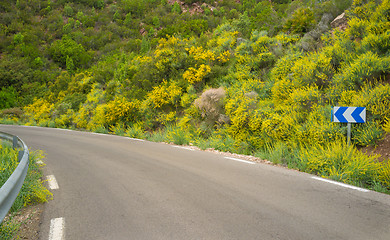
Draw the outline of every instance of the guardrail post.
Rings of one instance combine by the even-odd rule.
[[[22,150],[21,149],[18,153],[18,162],[20,163],[21,160],[24,154],[24,151]]]
[[[17,148],[18,144],[18,137],[17,136],[13,136],[13,147],[14,149]]]

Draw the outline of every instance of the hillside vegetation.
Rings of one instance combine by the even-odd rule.
[[[200,147],[254,155],[293,168],[380,191],[390,191],[390,164],[388,160],[378,161],[378,156],[368,156],[358,151],[359,147],[373,145],[390,130],[390,0],[374,1],[303,0],[247,1],[223,0],[219,1],[127,0],[67,0],[19,0],[0,3],[0,51],[0,94],[3,123],[19,122],[42,126],[80,129],[183,144],[192,144]],[[352,145],[346,146],[346,125],[331,122],[332,106],[367,106],[367,124],[353,124]],[[330,22],[344,11],[346,21],[341,27],[331,27]]]

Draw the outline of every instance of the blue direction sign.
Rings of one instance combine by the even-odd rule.
[[[366,108],[364,107],[335,107],[334,106],[332,115],[333,121],[333,122],[348,123],[365,123],[366,119]]]

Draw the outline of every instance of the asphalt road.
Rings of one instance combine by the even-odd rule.
[[[170,145],[136,140],[122,137],[33,127],[0,126],[0,130],[17,135],[22,138],[31,149],[42,149],[47,153],[45,174],[55,176],[59,186],[59,190],[53,190],[55,198],[46,205],[41,230],[41,239],[48,239],[50,220],[61,217],[65,219],[65,240],[105,239],[109,240],[134,239],[260,239],[290,239],[295,240],[316,239],[390,240],[390,196],[373,192],[362,192],[313,179],[312,175],[265,164],[249,164],[228,159],[221,155],[213,153],[176,148]]]

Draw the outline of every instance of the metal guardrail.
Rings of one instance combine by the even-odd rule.
[[[29,151],[27,146],[19,137],[6,133],[0,132],[0,139],[7,140],[12,142],[14,148],[21,148],[18,157],[19,163],[15,170],[9,178],[0,189],[0,223],[2,222],[13,204],[24,182],[27,172],[29,165]]]

